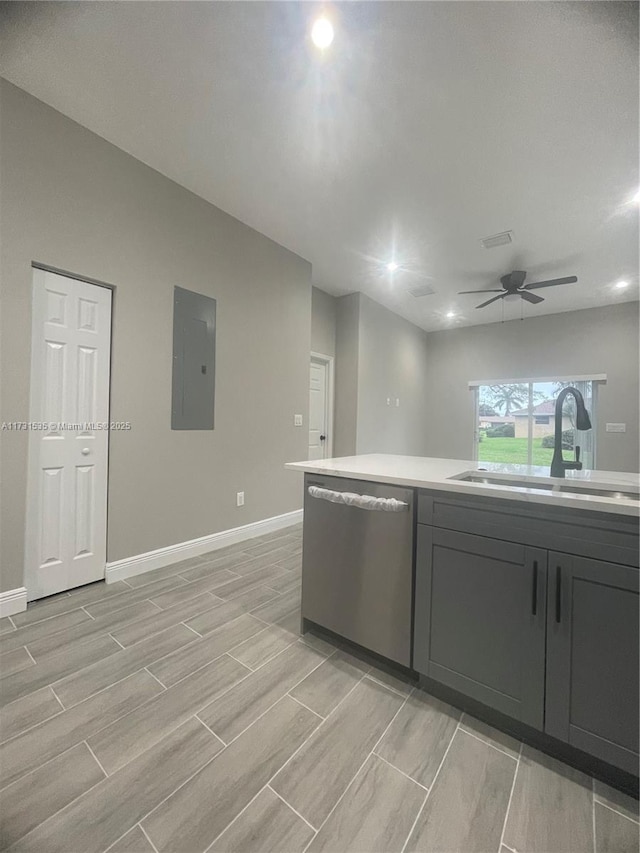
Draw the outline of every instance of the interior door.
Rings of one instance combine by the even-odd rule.
[[[35,268],[33,286],[33,310],[28,492],[25,555],[25,574],[28,600],[32,600],[103,578],[105,573],[106,555],[107,480],[111,315],[111,290]]]
[[[309,421],[309,443],[308,460],[322,459],[328,457],[328,389],[329,367],[327,363],[312,358],[310,366],[310,398]]]

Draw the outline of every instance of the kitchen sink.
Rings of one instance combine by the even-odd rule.
[[[551,482],[537,478],[515,476],[511,478],[500,475],[495,476],[479,471],[474,471],[450,478],[458,481],[500,486],[507,486],[511,488],[534,489],[554,493],[565,493],[627,500],[640,501],[640,490],[626,485],[623,490],[618,486],[609,486],[605,485],[595,486],[576,484],[572,482],[561,483]]]

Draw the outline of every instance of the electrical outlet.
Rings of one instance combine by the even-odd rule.
[[[303,416],[300,414],[295,414],[294,417],[294,426],[299,427],[303,426]]]
[[[391,399],[392,398],[388,397],[386,399],[386,405],[389,406],[391,405]]]
[[[399,398],[395,398],[395,406],[398,407],[400,406],[400,400]]]
[[[237,507],[241,507],[244,506],[245,502],[245,495],[244,491],[239,491],[241,492],[237,492]]]

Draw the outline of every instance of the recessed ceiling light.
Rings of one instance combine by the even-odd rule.
[[[630,283],[625,280],[621,280],[616,283],[615,287],[618,289],[624,289],[628,287]]]
[[[456,316],[455,312],[451,311],[448,311],[446,315],[447,318],[450,319],[454,318]]]
[[[324,16],[317,19],[314,24],[312,29],[311,36],[314,43],[318,48],[323,50],[331,45],[334,37],[334,32],[332,23]]]
[[[399,265],[394,261],[390,261],[392,262],[387,263],[386,267],[388,271],[392,273],[396,271],[399,267]]]

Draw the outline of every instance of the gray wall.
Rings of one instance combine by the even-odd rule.
[[[336,344],[336,298],[313,286],[312,291],[311,338],[311,351],[328,356],[335,356]]]
[[[427,336],[424,331],[359,292],[337,299],[336,343],[336,441],[333,454],[340,456],[367,453],[389,453],[413,455],[425,455],[427,446],[427,397],[428,377]],[[396,397],[400,402],[399,408],[394,405]],[[393,405],[387,406],[387,398],[391,399]]]
[[[311,304],[311,265],[4,81],[0,81],[1,135],[0,139],[2,326],[2,421],[28,420],[32,260],[115,285],[112,373],[111,419],[132,422],[132,431],[111,435],[109,492],[108,559],[112,561],[300,508],[301,478],[283,469],[284,462],[307,456],[307,430],[293,427],[293,413],[307,413]],[[172,298],[174,284],[217,298],[216,430],[180,433],[170,431]],[[27,452],[27,433],[2,433],[1,591],[22,586]],[[246,491],[246,507],[235,507],[235,491]]]
[[[334,443],[333,452],[334,456],[347,456],[356,454],[358,414],[359,326],[360,293],[352,293],[336,300],[336,345],[335,378]]]
[[[412,455],[426,455],[428,444],[428,400],[427,396],[429,362],[427,346],[427,334],[421,329],[375,302],[364,294],[360,294],[357,453],[388,453]],[[392,405],[386,405],[389,397]],[[397,398],[400,406],[394,405]]]
[[[638,303],[634,302],[533,318],[432,333],[428,335],[430,402],[428,456],[471,459],[473,435],[473,399],[468,387],[469,380],[527,378],[607,373],[607,383],[598,387],[597,419],[597,469],[637,472],[639,468],[639,344]],[[626,422],[627,430],[625,434],[605,433],[605,422]]]

